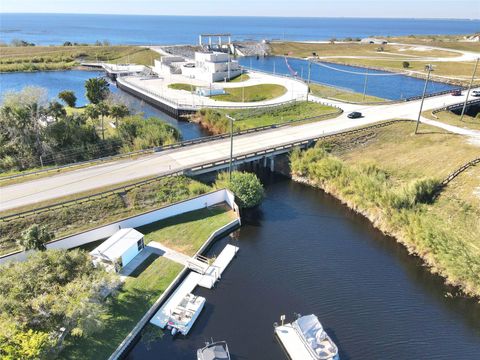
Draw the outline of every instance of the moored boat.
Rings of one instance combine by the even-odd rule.
[[[292,360],[339,360],[338,349],[336,345],[324,330],[316,315],[312,314],[310,315],[302,316],[291,323],[283,324],[284,317],[282,315],[282,325],[275,324],[275,332],[284,349]]]
[[[227,343],[224,341],[219,341],[217,342],[207,343],[205,347],[197,350],[197,360],[231,360],[230,355]]]
[[[200,296],[196,296],[191,293],[188,293],[173,310],[171,314],[167,323],[167,329],[171,330],[172,337],[179,332],[184,335],[187,335],[204,306],[206,299]]]

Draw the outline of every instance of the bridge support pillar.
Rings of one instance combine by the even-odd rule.
[[[264,157],[263,160],[263,167],[266,168],[267,166],[267,157]]]
[[[273,172],[274,172],[274,165],[275,161],[273,155],[270,159],[270,171]]]

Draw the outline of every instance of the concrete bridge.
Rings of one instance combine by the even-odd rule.
[[[0,188],[0,212],[34,204],[118,184],[137,181],[144,178],[191,170],[195,172],[204,172],[227,167],[230,154],[230,140],[226,138],[218,140],[155,153],[135,158],[95,165]],[[285,127],[242,135],[234,136],[234,156],[239,163],[261,159],[268,162],[272,167],[274,155],[289,151],[292,146],[303,144],[325,136],[390,119],[417,119],[420,101],[383,105],[363,105],[334,103],[345,110],[342,115],[334,119]],[[464,100],[464,95],[456,98],[448,94],[425,99],[424,110],[429,110],[454,104]],[[480,132],[461,128],[423,118],[422,122],[462,135],[480,138]],[[352,111],[361,111],[365,117],[358,119],[348,119],[347,114]],[[327,101],[311,97],[312,101]],[[412,122],[412,132],[415,127]]]

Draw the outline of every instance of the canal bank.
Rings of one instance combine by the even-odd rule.
[[[174,340],[168,335],[155,339],[145,336],[134,346],[127,359],[192,359],[197,349],[210,339],[227,341],[234,359],[285,359],[280,347],[273,338],[273,324],[282,313],[291,318],[293,312],[316,313],[333,339],[339,346],[341,359],[452,359],[470,359],[475,357],[480,345],[480,305],[473,300],[448,296],[454,289],[444,285],[440,277],[430,274],[419,259],[409,255],[405,248],[375,229],[368,220],[351,211],[334,198],[320,190],[303,185],[277,175],[265,175],[266,199],[256,211],[245,214],[242,228],[234,234],[234,239],[225,238],[214,245],[207,255],[218,254],[228,241],[240,245],[241,251],[213,292],[199,291],[198,296],[208,296],[209,301],[197,323],[186,338],[179,337]]]

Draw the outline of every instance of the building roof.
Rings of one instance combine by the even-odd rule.
[[[125,228],[118,231],[89,253],[95,257],[99,257],[113,261],[116,259],[121,257],[125,252],[127,250],[145,236],[138,231],[132,228]]]

